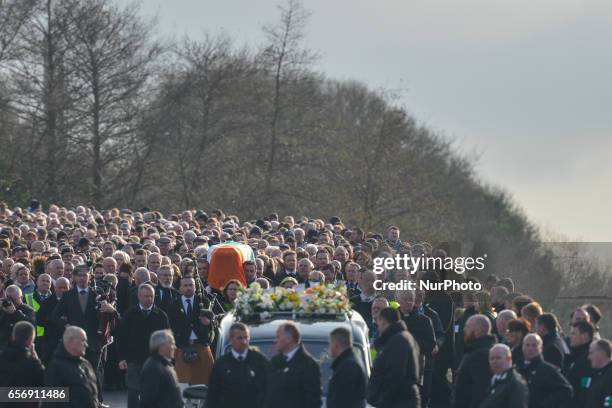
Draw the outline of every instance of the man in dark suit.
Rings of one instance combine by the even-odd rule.
[[[510,348],[503,344],[496,344],[489,350],[489,361],[490,369],[494,374],[490,381],[485,398],[479,406],[479,408],[528,408],[528,388],[524,380],[512,367],[512,356]]]
[[[176,349],[174,339],[170,330],[163,330],[152,333],[149,345],[151,355],[144,364],[140,377],[139,389],[141,390],[140,403],[140,408],[183,408],[184,404],[178,383],[177,376],[172,364],[172,359]]]
[[[138,290],[139,305],[131,308],[122,317],[117,336],[119,356],[119,369],[127,370],[126,383],[128,390],[128,408],[139,408],[139,386],[140,374],[143,365],[148,356],[148,349],[150,337],[153,332],[170,328],[167,314],[154,304],[155,291],[152,286],[143,283]]]
[[[296,266],[297,268],[297,254],[293,251],[287,251],[283,253],[283,267],[278,271],[274,277],[274,285],[278,287],[284,278],[288,277],[292,277],[299,281],[297,283],[303,283],[304,281],[297,273]]]
[[[419,363],[419,350],[416,341],[406,328],[399,311],[388,306],[380,311],[377,321],[380,332],[374,343],[377,354],[368,386],[367,395],[367,401],[373,406],[385,408],[389,407],[420,408],[420,392],[417,386],[422,368]]]
[[[419,311],[416,307],[416,292],[410,290],[398,291],[395,297],[400,306],[399,308],[404,322],[408,330],[418,343],[421,355],[421,367],[423,367],[422,374],[423,376],[421,392],[421,399],[424,406],[427,406],[429,399],[429,394],[431,386],[431,377],[433,373],[432,363],[434,349],[437,345],[433,324],[430,318]]]
[[[157,306],[165,312],[168,313],[171,306],[181,295],[172,287],[173,279],[173,271],[171,267],[167,265],[159,267],[157,276],[158,278],[158,285],[155,286],[155,305]]]
[[[44,338],[44,344],[41,355],[41,360],[46,364],[49,362],[55,350],[62,339],[65,323],[59,324],[52,319],[52,313],[62,297],[70,288],[70,282],[66,277],[61,277],[56,280],[54,287],[54,293],[43,301],[37,313],[37,321],[38,325],[44,327],[45,333]]]
[[[528,384],[529,392],[529,408],[545,408],[572,407],[576,405],[570,405],[573,392],[572,387],[557,367],[543,360],[542,353],[543,342],[539,335],[531,333],[524,338],[522,347],[524,359],[522,363],[517,367],[519,372]]]
[[[570,332],[570,354],[565,361],[566,368],[563,372],[565,376],[573,387],[574,395],[572,399],[572,406],[577,407],[581,407],[585,405],[588,388],[587,383],[592,374],[592,369],[588,357],[590,344],[593,340],[595,329],[591,323],[586,321],[579,321],[572,325]]]
[[[298,408],[320,408],[322,400],[321,374],[317,363],[303,347],[300,343],[300,334],[296,326],[290,322],[286,322],[278,327],[276,334],[276,349],[279,353],[270,360],[270,367],[268,373],[266,399],[265,407],[270,408],[283,408],[287,407]]]
[[[585,407],[588,408],[599,408],[612,406],[612,342],[606,339],[600,339],[592,342],[590,346],[589,357],[593,371],[592,377],[588,379],[589,385]]]
[[[372,320],[371,312],[372,302],[377,296],[376,291],[374,288],[374,282],[377,278],[375,272],[367,270],[362,272],[359,281],[359,285],[360,293],[350,299],[353,310],[356,310],[363,318],[367,322]]]
[[[366,396],[367,378],[363,367],[358,361],[353,350],[352,333],[344,327],[340,327],[333,330],[330,334],[330,354],[335,358],[331,366],[333,374],[329,381],[327,400],[327,408],[365,408],[366,400]]]
[[[41,387],[44,383],[44,367],[36,354],[34,347],[35,329],[33,325],[26,321],[20,321],[13,326],[12,340],[6,348],[0,352],[0,387]],[[40,405],[34,402],[20,404],[18,403],[9,403],[5,406],[10,406],[25,408],[29,407],[36,408]]]
[[[98,387],[95,370],[87,359],[83,358],[88,340],[86,333],[82,328],[74,326],[67,326],[64,332],[62,344],[56,350],[50,364],[45,373],[45,387],[69,387],[69,402],[45,403],[44,407],[64,408],[101,408],[105,406],[99,402]]]
[[[467,321],[464,328],[465,346],[465,353],[459,366],[455,383],[454,393],[453,408],[477,408],[486,396],[486,391],[492,375],[489,363],[489,351],[495,343],[495,338],[491,334],[491,322],[486,316],[479,314],[474,314]]]
[[[73,276],[76,286],[64,294],[56,306],[52,314],[52,320],[58,325],[64,325],[77,326],[84,330],[87,336],[88,345],[86,350],[85,357],[90,363],[96,373],[98,384],[98,394],[101,398],[101,385],[103,382],[103,378],[101,359],[102,349],[105,345],[102,339],[98,334],[100,323],[98,312],[112,314],[116,314],[116,310],[111,304],[104,302],[98,307],[96,298],[97,296],[95,289],[89,286],[89,268],[85,265],[79,265],[74,269]]]
[[[209,378],[214,360],[210,348],[213,331],[213,315],[210,311],[210,302],[208,298],[195,294],[195,279],[190,275],[181,277],[180,286],[180,296],[169,309],[169,318],[178,349],[176,355],[176,369],[179,382],[191,384],[208,384]]]
[[[543,356],[544,360],[556,366],[561,370],[564,366],[564,362],[565,356],[570,353],[567,345],[558,332],[559,325],[556,316],[550,313],[546,313],[539,315],[536,319],[536,332],[539,334],[543,341]]]
[[[206,404],[207,408],[222,408],[226,407],[239,408],[263,408],[266,388],[267,364],[266,358],[258,351],[249,347],[249,331],[247,326],[238,322],[231,325],[229,335],[230,348],[229,352],[217,359],[214,364],[210,379]]]

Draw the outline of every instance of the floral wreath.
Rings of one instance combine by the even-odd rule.
[[[351,308],[347,295],[346,287],[342,284],[338,286],[323,284],[299,291],[289,288],[278,287],[265,290],[255,281],[247,288],[240,288],[235,304],[235,314],[241,318],[258,318],[264,320],[269,319],[273,313],[288,312],[305,315],[322,314],[350,314]]]

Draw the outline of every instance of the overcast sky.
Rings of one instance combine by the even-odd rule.
[[[362,80],[374,87],[401,89],[405,106],[422,123],[455,140],[465,152],[481,152],[477,170],[484,181],[501,186],[512,193],[518,203],[537,224],[572,238],[593,241],[612,241],[612,0],[305,0],[304,5],[312,12],[305,44],[323,55],[316,68],[333,78]],[[158,13],[161,31],[179,38],[184,34],[197,39],[205,32],[214,34],[224,31],[241,43],[256,45],[261,39],[261,25],[277,20],[276,0],[144,0],[143,7],[147,13]]]

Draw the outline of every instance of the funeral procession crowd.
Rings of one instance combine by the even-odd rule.
[[[222,211],[188,210],[170,215],[151,210],[72,208],[51,205],[45,208],[35,199],[28,208],[11,208],[0,202],[0,387],[69,387],[70,402],[57,407],[108,407],[103,395],[110,390],[127,390],[127,407],[183,407],[182,387],[192,384],[207,384],[206,408],[270,407],[315,408],[389,407],[518,408],[596,408],[612,406],[612,342],[599,336],[600,308],[586,303],[568,316],[558,316],[548,311],[510,278],[494,275],[479,276],[442,269],[411,271],[394,268],[378,275],[372,270],[374,259],[404,254],[445,258],[450,250],[442,245],[402,241],[397,226],[377,234],[345,223],[337,216],[327,220],[271,214],[249,222]],[[351,307],[367,324],[371,366],[366,368],[353,348],[354,333],[340,325],[328,334],[325,346],[331,362],[331,377],[324,382],[320,363],[304,345],[298,323],[287,320],[278,325],[271,354],[250,345],[253,328],[238,319],[230,325],[227,353],[215,353],[221,319],[233,310],[242,290],[256,281],[264,289],[345,285]],[[254,257],[242,263],[243,279],[231,279],[219,288],[209,282],[210,251],[227,241],[251,247]],[[387,282],[452,280],[481,283],[481,291],[375,290],[375,280]],[[6,406],[39,406],[38,402],[6,403]]]

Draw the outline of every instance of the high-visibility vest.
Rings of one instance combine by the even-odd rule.
[[[41,306],[34,297],[34,293],[30,293],[25,295],[25,303],[31,307],[37,313]],[[44,336],[45,330],[46,329],[42,326],[37,325],[36,328],[36,337],[40,337]]]

